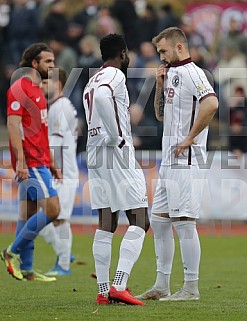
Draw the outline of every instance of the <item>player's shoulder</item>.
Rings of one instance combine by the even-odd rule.
[[[122,71],[118,68],[112,66],[108,66],[108,67],[102,69],[101,72],[104,76],[105,79],[106,77],[109,81],[111,79],[113,80],[117,79],[121,79],[125,77]]]
[[[189,85],[190,83],[194,83],[198,81],[206,81],[207,78],[203,69],[198,66],[193,62],[191,62],[183,66],[183,68],[181,68],[181,75],[184,81],[182,82],[185,84]]]
[[[72,105],[71,101],[66,97],[64,96],[62,96],[58,98],[50,104],[50,108],[49,106],[50,111],[56,112],[60,112],[64,109],[67,109],[69,105],[70,108]]]
[[[9,89],[11,91],[12,91],[16,89],[23,89],[27,88],[32,85],[30,81],[26,78],[24,77],[20,77],[22,78],[19,78],[12,83]]]
[[[200,75],[204,74],[204,72],[202,68],[201,68],[193,62],[191,62],[187,64],[185,69],[183,69],[183,72],[186,73],[190,73],[194,75]]]

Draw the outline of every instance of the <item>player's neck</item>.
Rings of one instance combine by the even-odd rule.
[[[121,62],[117,61],[119,60],[114,59],[110,59],[106,61],[105,61],[103,65],[103,68],[109,67],[113,67],[121,69]]]
[[[183,61],[189,59],[190,58],[190,54],[187,52],[183,53],[182,52],[180,56],[179,54],[179,61]]]
[[[24,77],[30,80],[33,84],[37,84],[38,86],[40,85],[42,80],[38,72],[36,71],[37,70],[33,71],[27,74],[24,74]]]
[[[63,93],[62,92],[54,96],[49,99],[48,100],[48,104],[51,105],[52,104],[60,98],[63,97]]]

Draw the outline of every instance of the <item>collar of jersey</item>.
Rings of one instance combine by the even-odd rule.
[[[55,98],[55,99],[48,102],[48,108],[58,100],[64,97],[63,95],[58,96],[60,97]]]
[[[110,64],[104,64],[101,68],[101,69],[109,67],[113,67],[116,68],[116,67]]]
[[[170,67],[176,67],[184,65],[189,63],[192,62],[191,57],[190,57],[188,58],[187,58],[183,60],[175,62],[170,64]]]

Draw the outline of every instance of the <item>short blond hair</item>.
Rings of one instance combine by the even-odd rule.
[[[177,27],[172,27],[165,29],[152,39],[152,42],[156,47],[158,42],[159,43],[163,38],[169,40],[171,40],[173,46],[174,46],[178,43],[183,43],[188,49],[188,41],[184,31]]]

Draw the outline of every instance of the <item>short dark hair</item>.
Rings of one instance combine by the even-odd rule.
[[[44,51],[47,52],[53,52],[51,48],[45,43],[35,43],[31,45],[23,52],[19,66],[22,67],[32,67],[32,61],[35,59],[38,63],[40,60],[40,53]]]
[[[102,58],[102,59],[104,62],[110,59],[116,58],[118,55],[118,54],[122,52],[122,50],[126,50],[127,48],[125,41],[122,35],[116,34],[109,34],[101,39],[100,43],[100,47]]]
[[[56,67],[55,66],[56,71],[51,73],[52,77],[51,75],[51,80],[54,82],[58,80],[61,82],[62,86],[62,89],[65,85],[67,80],[67,76],[65,70],[63,68],[59,67],[60,68]],[[59,77],[57,80],[57,76]],[[51,72],[53,69],[52,67],[52,69]]]
[[[183,30],[177,27],[170,27],[160,32],[157,36],[152,39],[152,42],[156,47],[158,42],[159,43],[163,38],[166,39],[171,40],[173,45],[175,46],[178,42],[182,42],[183,43],[188,47],[188,43],[187,38]]]

